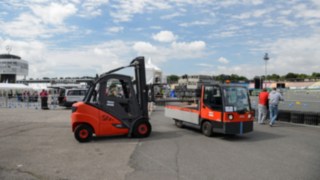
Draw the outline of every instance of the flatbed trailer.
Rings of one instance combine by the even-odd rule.
[[[187,126],[195,127],[201,129],[204,135],[208,136],[212,136],[213,132],[217,132],[225,134],[242,134],[254,131],[253,130],[254,111],[251,108],[248,91],[245,87],[219,84],[211,84],[209,85],[202,85],[201,90],[201,95],[196,104],[179,103],[169,104],[165,106],[165,116],[172,118],[175,122],[176,126],[180,127]]]

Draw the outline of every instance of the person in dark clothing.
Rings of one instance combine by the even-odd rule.
[[[48,95],[47,91],[43,89],[40,94],[41,100],[41,109],[48,109],[48,102],[47,104],[48,99]]]

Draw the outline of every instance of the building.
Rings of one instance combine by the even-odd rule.
[[[29,66],[27,61],[21,59],[21,57],[15,55],[7,54],[0,54],[0,83],[15,83],[17,79],[17,76],[22,76],[25,78],[28,74],[28,72]]]

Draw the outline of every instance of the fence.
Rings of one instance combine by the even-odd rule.
[[[17,96],[7,97],[9,96],[0,96],[0,108],[8,108],[13,109],[20,108],[37,109],[41,109],[41,103],[40,98],[35,99],[30,97],[26,97],[22,98]],[[50,96],[48,98],[48,105],[49,109],[56,109],[59,107],[57,102],[56,97]]]

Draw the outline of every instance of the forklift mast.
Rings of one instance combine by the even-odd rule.
[[[136,57],[130,64],[130,66],[133,66],[135,72],[137,97],[142,112],[142,116],[148,119],[148,95],[147,93],[148,91],[146,83],[145,61],[144,58],[145,57]]]
[[[136,86],[136,94],[138,102],[139,105],[142,113],[142,117],[143,117],[149,120],[148,111],[148,88],[146,84],[146,79],[145,64],[145,60],[143,56],[139,56],[141,57],[137,57],[131,61],[131,63],[127,66],[120,67],[109,71],[100,75],[100,77],[95,81],[97,82],[102,78],[108,75],[128,67],[134,67],[135,79],[134,85]]]

